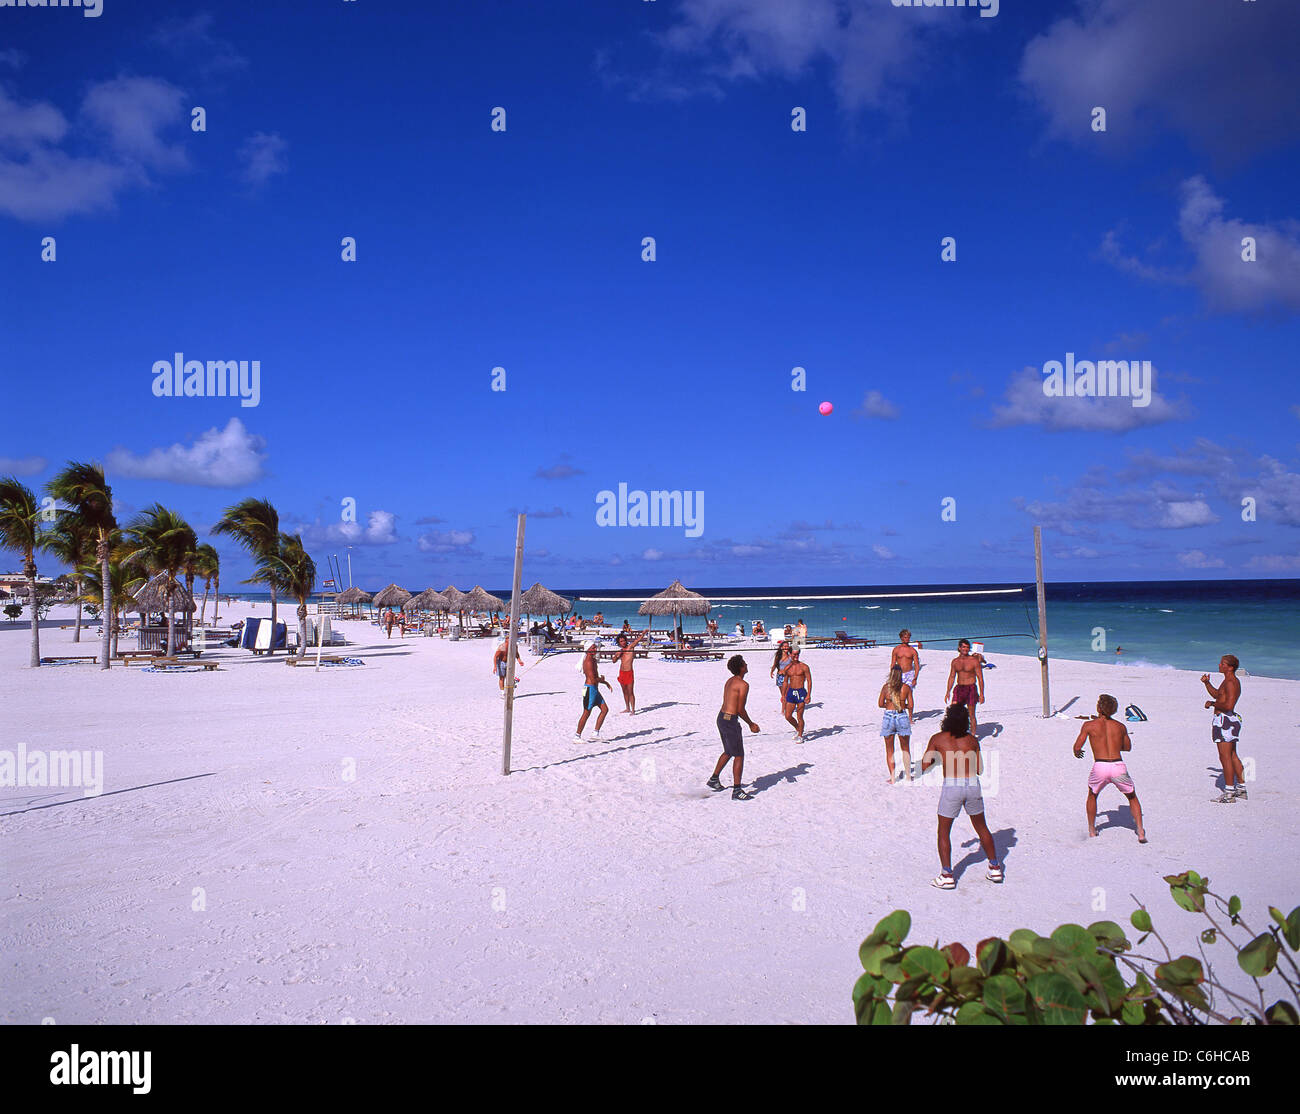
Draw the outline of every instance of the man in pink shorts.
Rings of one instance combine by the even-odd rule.
[[[1146,843],[1142,812],[1133,781],[1121,756],[1125,752],[1131,750],[1131,739],[1124,724],[1111,718],[1119,707],[1116,698],[1108,694],[1101,694],[1097,702],[1098,716],[1085,722],[1074,744],[1073,753],[1076,758],[1082,758],[1084,741],[1090,742],[1094,756],[1094,763],[1088,779],[1089,792],[1086,804],[1089,837],[1097,837],[1096,824],[1097,797],[1105,787],[1112,784],[1127,797],[1140,843]]]

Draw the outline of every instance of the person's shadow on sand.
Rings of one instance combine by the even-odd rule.
[[[979,724],[975,732],[977,740],[981,740],[999,736],[1003,730],[1003,725],[998,722],[990,722],[983,724]]]
[[[1136,826],[1129,808],[1125,806],[1098,813],[1096,828],[1099,837],[1106,831],[1114,827],[1125,828],[1132,832],[1136,835]]]
[[[663,701],[652,704],[637,707],[637,715],[659,710],[666,708],[683,704],[686,702],[676,701]]]
[[[924,719],[940,717],[943,713],[939,710],[927,710],[915,712],[911,718],[913,723]]]
[[[973,851],[967,854],[953,866],[953,874],[959,881],[966,868],[985,861],[985,857],[977,836],[973,836],[969,839],[961,841],[959,846],[963,848],[974,847]],[[991,834],[998,857],[998,861],[1005,866],[1008,851],[1018,844],[1015,828],[1007,828],[999,831],[992,831]]]
[[[812,767],[811,763],[804,762],[780,772],[762,775],[753,781],[753,792],[760,793],[771,788],[784,781],[790,784],[795,784],[797,778],[809,772]]]
[[[832,726],[806,731],[804,737],[805,742],[826,737],[837,735],[843,733],[844,729],[841,725]]]

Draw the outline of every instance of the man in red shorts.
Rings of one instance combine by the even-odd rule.
[[[635,714],[636,708],[634,686],[635,679],[634,674],[635,649],[649,632],[649,628],[630,641],[626,633],[620,632],[616,640],[619,647],[619,671],[617,679],[622,689],[625,700],[625,713]]]
[[[971,654],[971,643],[965,639],[958,642],[959,655],[952,661],[945,691],[945,704],[956,704],[964,706],[968,709],[970,720],[970,732],[975,735],[977,727],[976,706],[984,702],[984,688],[982,660],[979,656]]]

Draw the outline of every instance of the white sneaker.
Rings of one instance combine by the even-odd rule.
[[[598,742],[602,741],[602,737],[600,731],[595,731],[592,737],[592,741]]]

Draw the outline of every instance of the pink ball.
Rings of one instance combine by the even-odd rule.
[[[823,401],[819,406],[819,412],[824,416],[830,415],[833,410],[833,405],[828,401]]]

